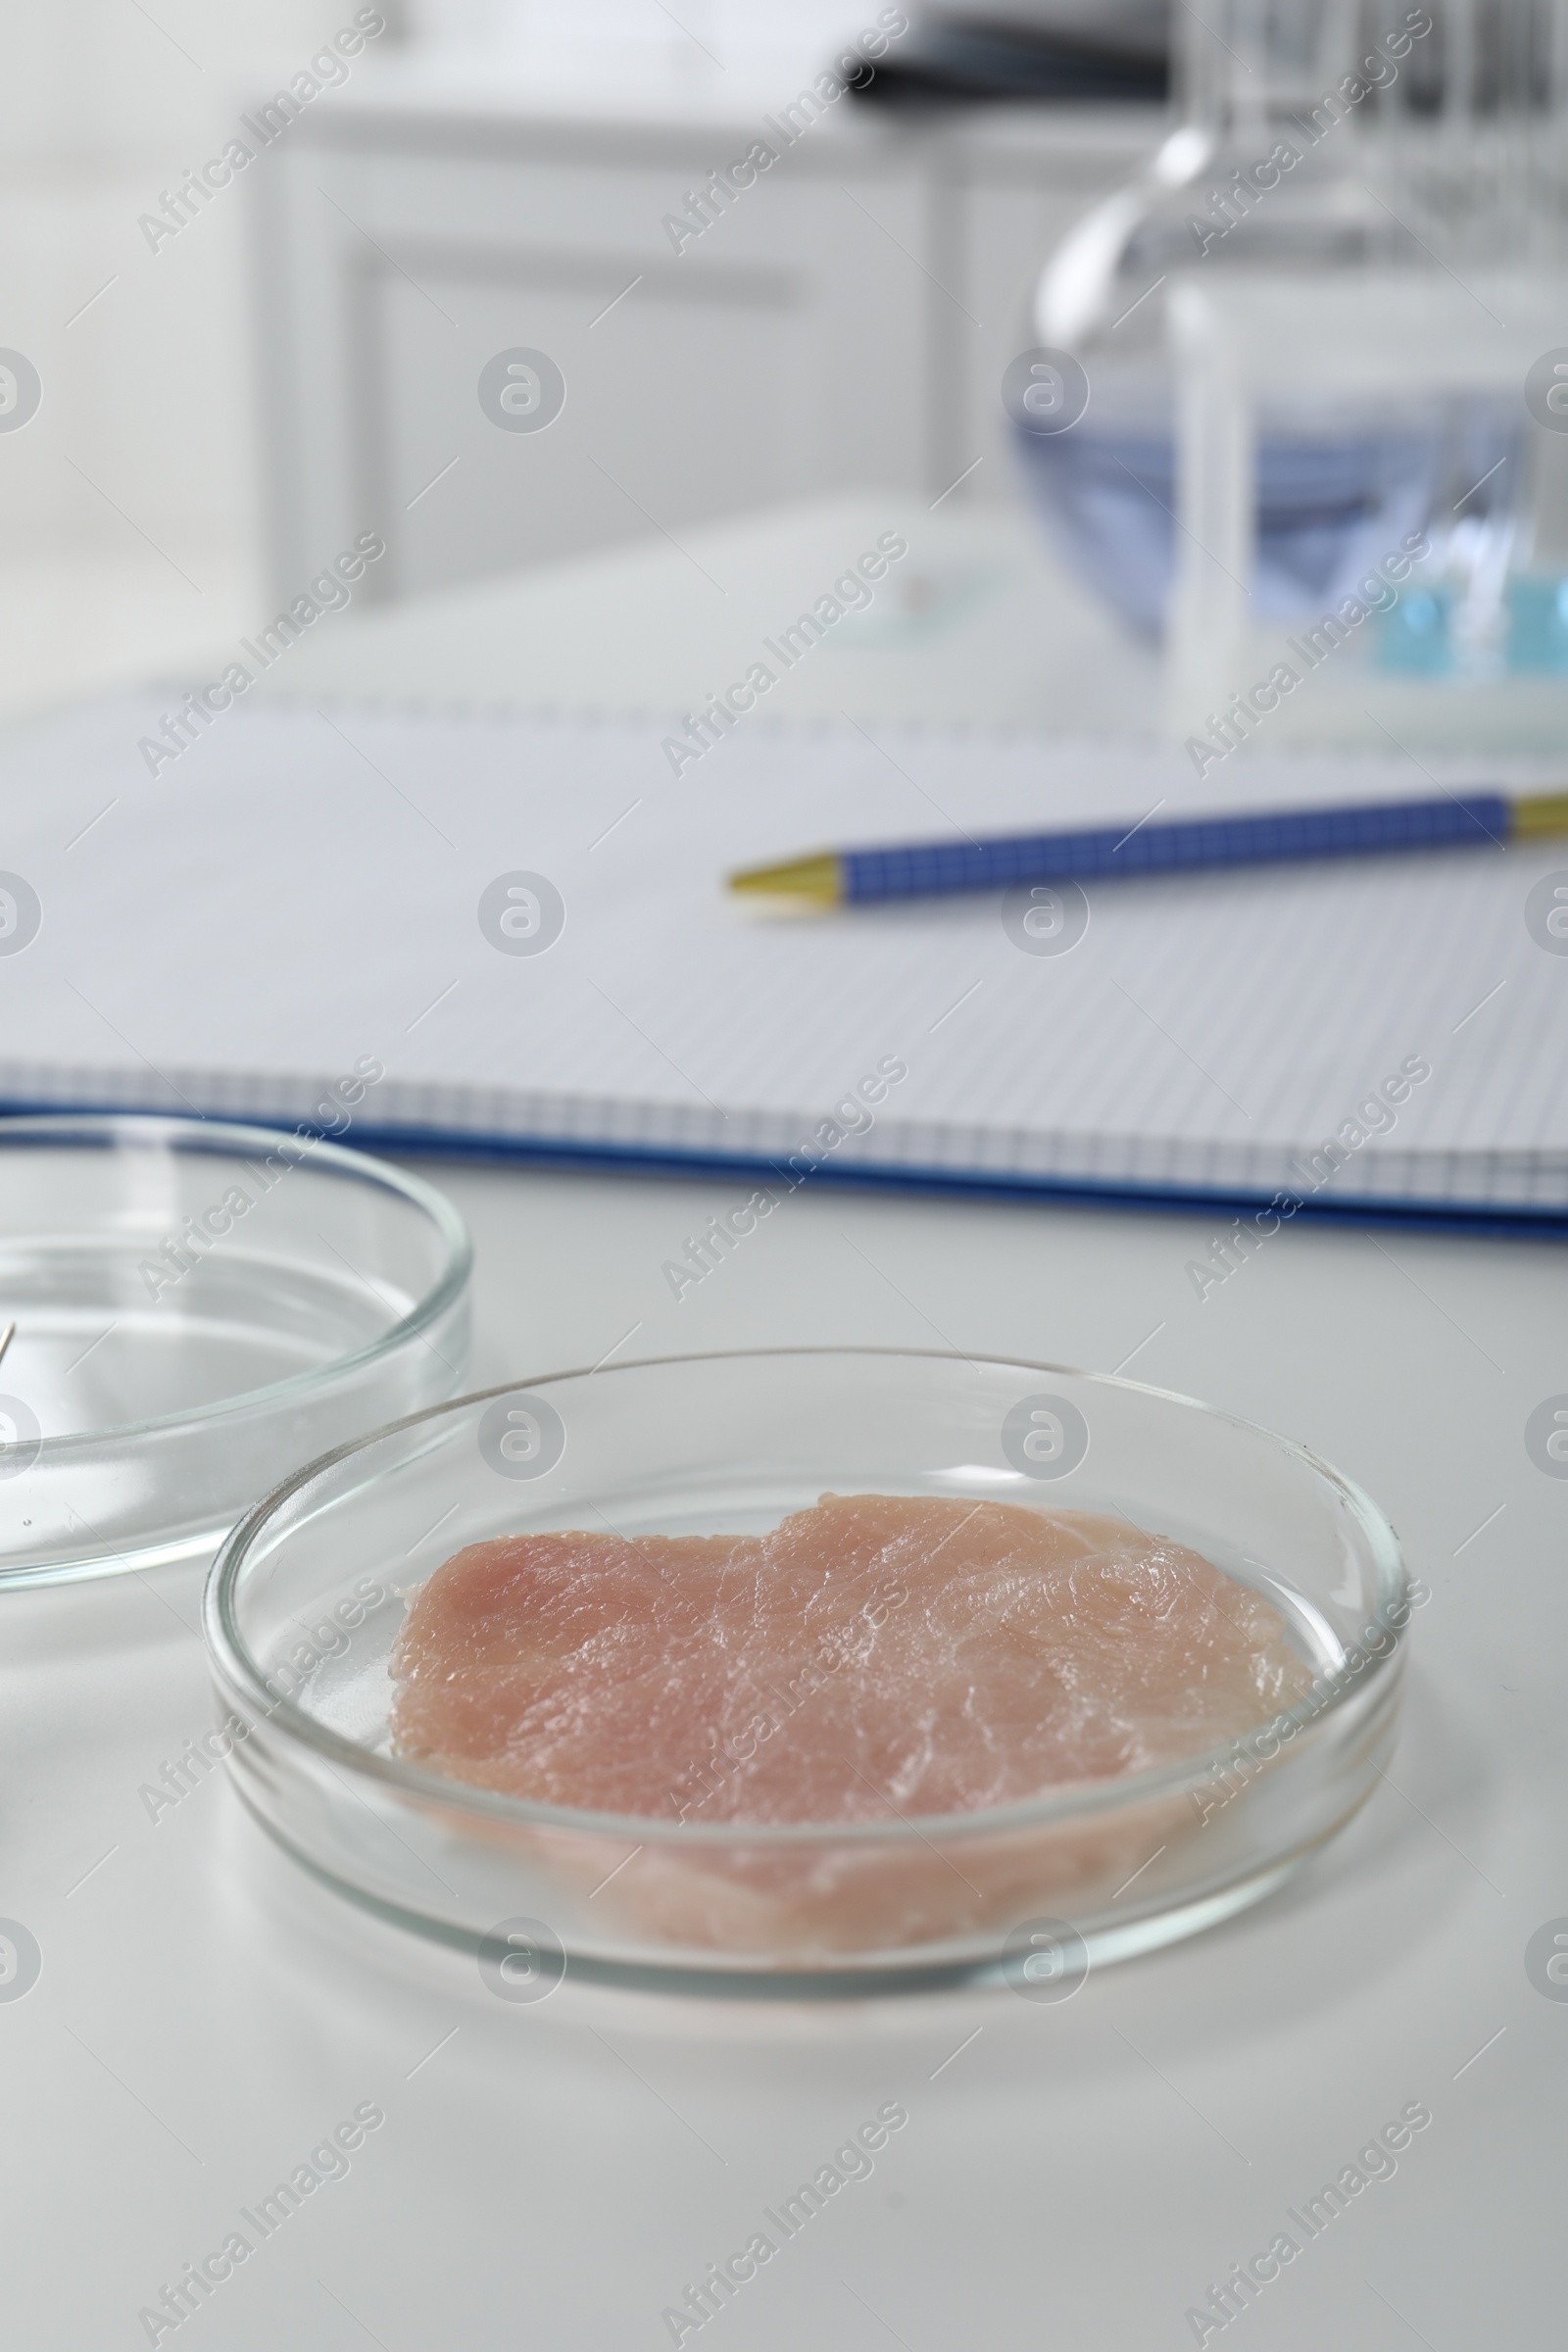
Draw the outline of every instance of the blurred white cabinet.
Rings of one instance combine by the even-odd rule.
[[[1149,113],[976,115],[922,127],[839,102],[679,252],[663,222],[717,167],[745,155],[789,92],[681,106],[433,84],[390,61],[303,117],[255,173],[269,524],[275,593],[288,596],[362,531],[380,532],[389,554],[365,576],[364,593],[385,600],[657,531],[679,544],[683,524],[843,485],[918,487],[934,500],[981,457],[964,489],[997,495],[1005,454],[997,385],[1023,333],[1023,303],[1046,248],[1085,204],[1125,175],[1158,131]],[[480,407],[479,372],[498,352],[542,350],[565,378],[565,407],[544,431],[502,430]]]

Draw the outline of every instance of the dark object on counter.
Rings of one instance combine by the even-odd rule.
[[[1113,35],[1104,41],[1045,26],[930,13],[911,26],[910,31],[878,61],[873,74],[852,88],[861,103],[926,105],[1028,100],[1165,103],[1169,88],[1168,61],[1164,56],[1118,46]]]

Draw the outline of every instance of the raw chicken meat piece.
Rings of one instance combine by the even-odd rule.
[[[801,1966],[993,1933],[1029,1915],[1104,1903],[1129,1874],[1200,1833],[1189,1798],[1162,1794],[1071,1822],[993,1826],[975,1817],[1060,1788],[1123,1776],[1212,1750],[1295,1704],[1312,1682],[1274,1606],[1189,1549],[1111,1518],[965,1500],[828,1495],[763,1537],[634,1538],[576,1532],[496,1539],[446,1561],[413,1600],[392,1660],[396,1751],[459,1780],[556,1806],[663,1822],[635,1849],[608,1831],[488,1826],[476,1834],[527,1857],[582,1915],[583,1933],[612,1914],[648,1943]],[[748,1841],[748,1828],[817,1824],[821,1838]],[[683,1838],[681,1826],[733,1827],[731,1838]],[[1133,1902],[1159,1899],[1152,1872]]]
[[[411,1607],[393,1659],[398,1752],[468,1782],[558,1806],[710,1823],[849,1823],[991,1810],[1065,1785],[1125,1775],[1203,1751],[1288,1707],[1310,1687],[1310,1668],[1290,1649],[1278,1610],[1189,1549],[1112,1519],[956,1499],[828,1495],[763,1537],[645,1537],[574,1532],[502,1538],[462,1550],[433,1574]]]

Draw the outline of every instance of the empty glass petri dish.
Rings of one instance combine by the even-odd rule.
[[[59,1581],[191,1560],[205,1565],[241,1513],[299,1461],[385,1420],[453,1395],[466,1371],[471,1246],[460,1215],[435,1189],[376,1159],[299,1134],[206,1120],[113,1115],[0,1118],[0,1336],[12,1334],[0,1363],[0,1586]]]
[[[287,1479],[230,1536],[209,1581],[204,1620],[237,1789],[265,1828],[314,1873],[386,1917],[468,1948],[505,1997],[538,1997],[566,1974],[622,1984],[756,1994],[847,1994],[1001,1978],[1035,1998],[1062,1998],[1094,1964],[1142,1951],[1219,1921],[1268,1892],[1348,1820],[1375,1786],[1394,1740],[1410,1595],[1394,1530],[1363,1493],[1295,1444],[1183,1396],[1049,1365],[845,1348],[684,1357],[555,1375],[450,1402],[349,1445]],[[507,1533],[608,1529],[623,1537],[762,1533],[826,1493],[992,1499],[1047,1511],[1101,1511],[1173,1538],[1274,1603],[1311,1682],[1288,1712],[1214,1749],[1155,1770],[1052,1788],[1001,1809],[906,1817],[888,1797],[885,1816],[847,1823],[710,1821],[673,1804],[614,1814],[529,1801],[456,1779],[395,1752],[389,1662],[409,1599],[461,1547]],[[692,1759],[704,1758],[706,1724],[692,1722]]]

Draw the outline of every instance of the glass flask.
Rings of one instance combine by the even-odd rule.
[[[1423,6],[1340,0],[1193,0],[1175,12],[1182,120],[1137,178],[1082,219],[1046,263],[1034,299],[1034,391],[1005,390],[1027,477],[1076,570],[1136,634],[1165,644],[1169,728],[1224,754],[1262,730],[1252,689],[1262,684],[1270,735],[1377,738],[1367,716],[1385,704],[1421,732],[1532,742],[1562,728],[1568,657],[1568,329],[1564,154],[1568,0],[1431,0]]]

